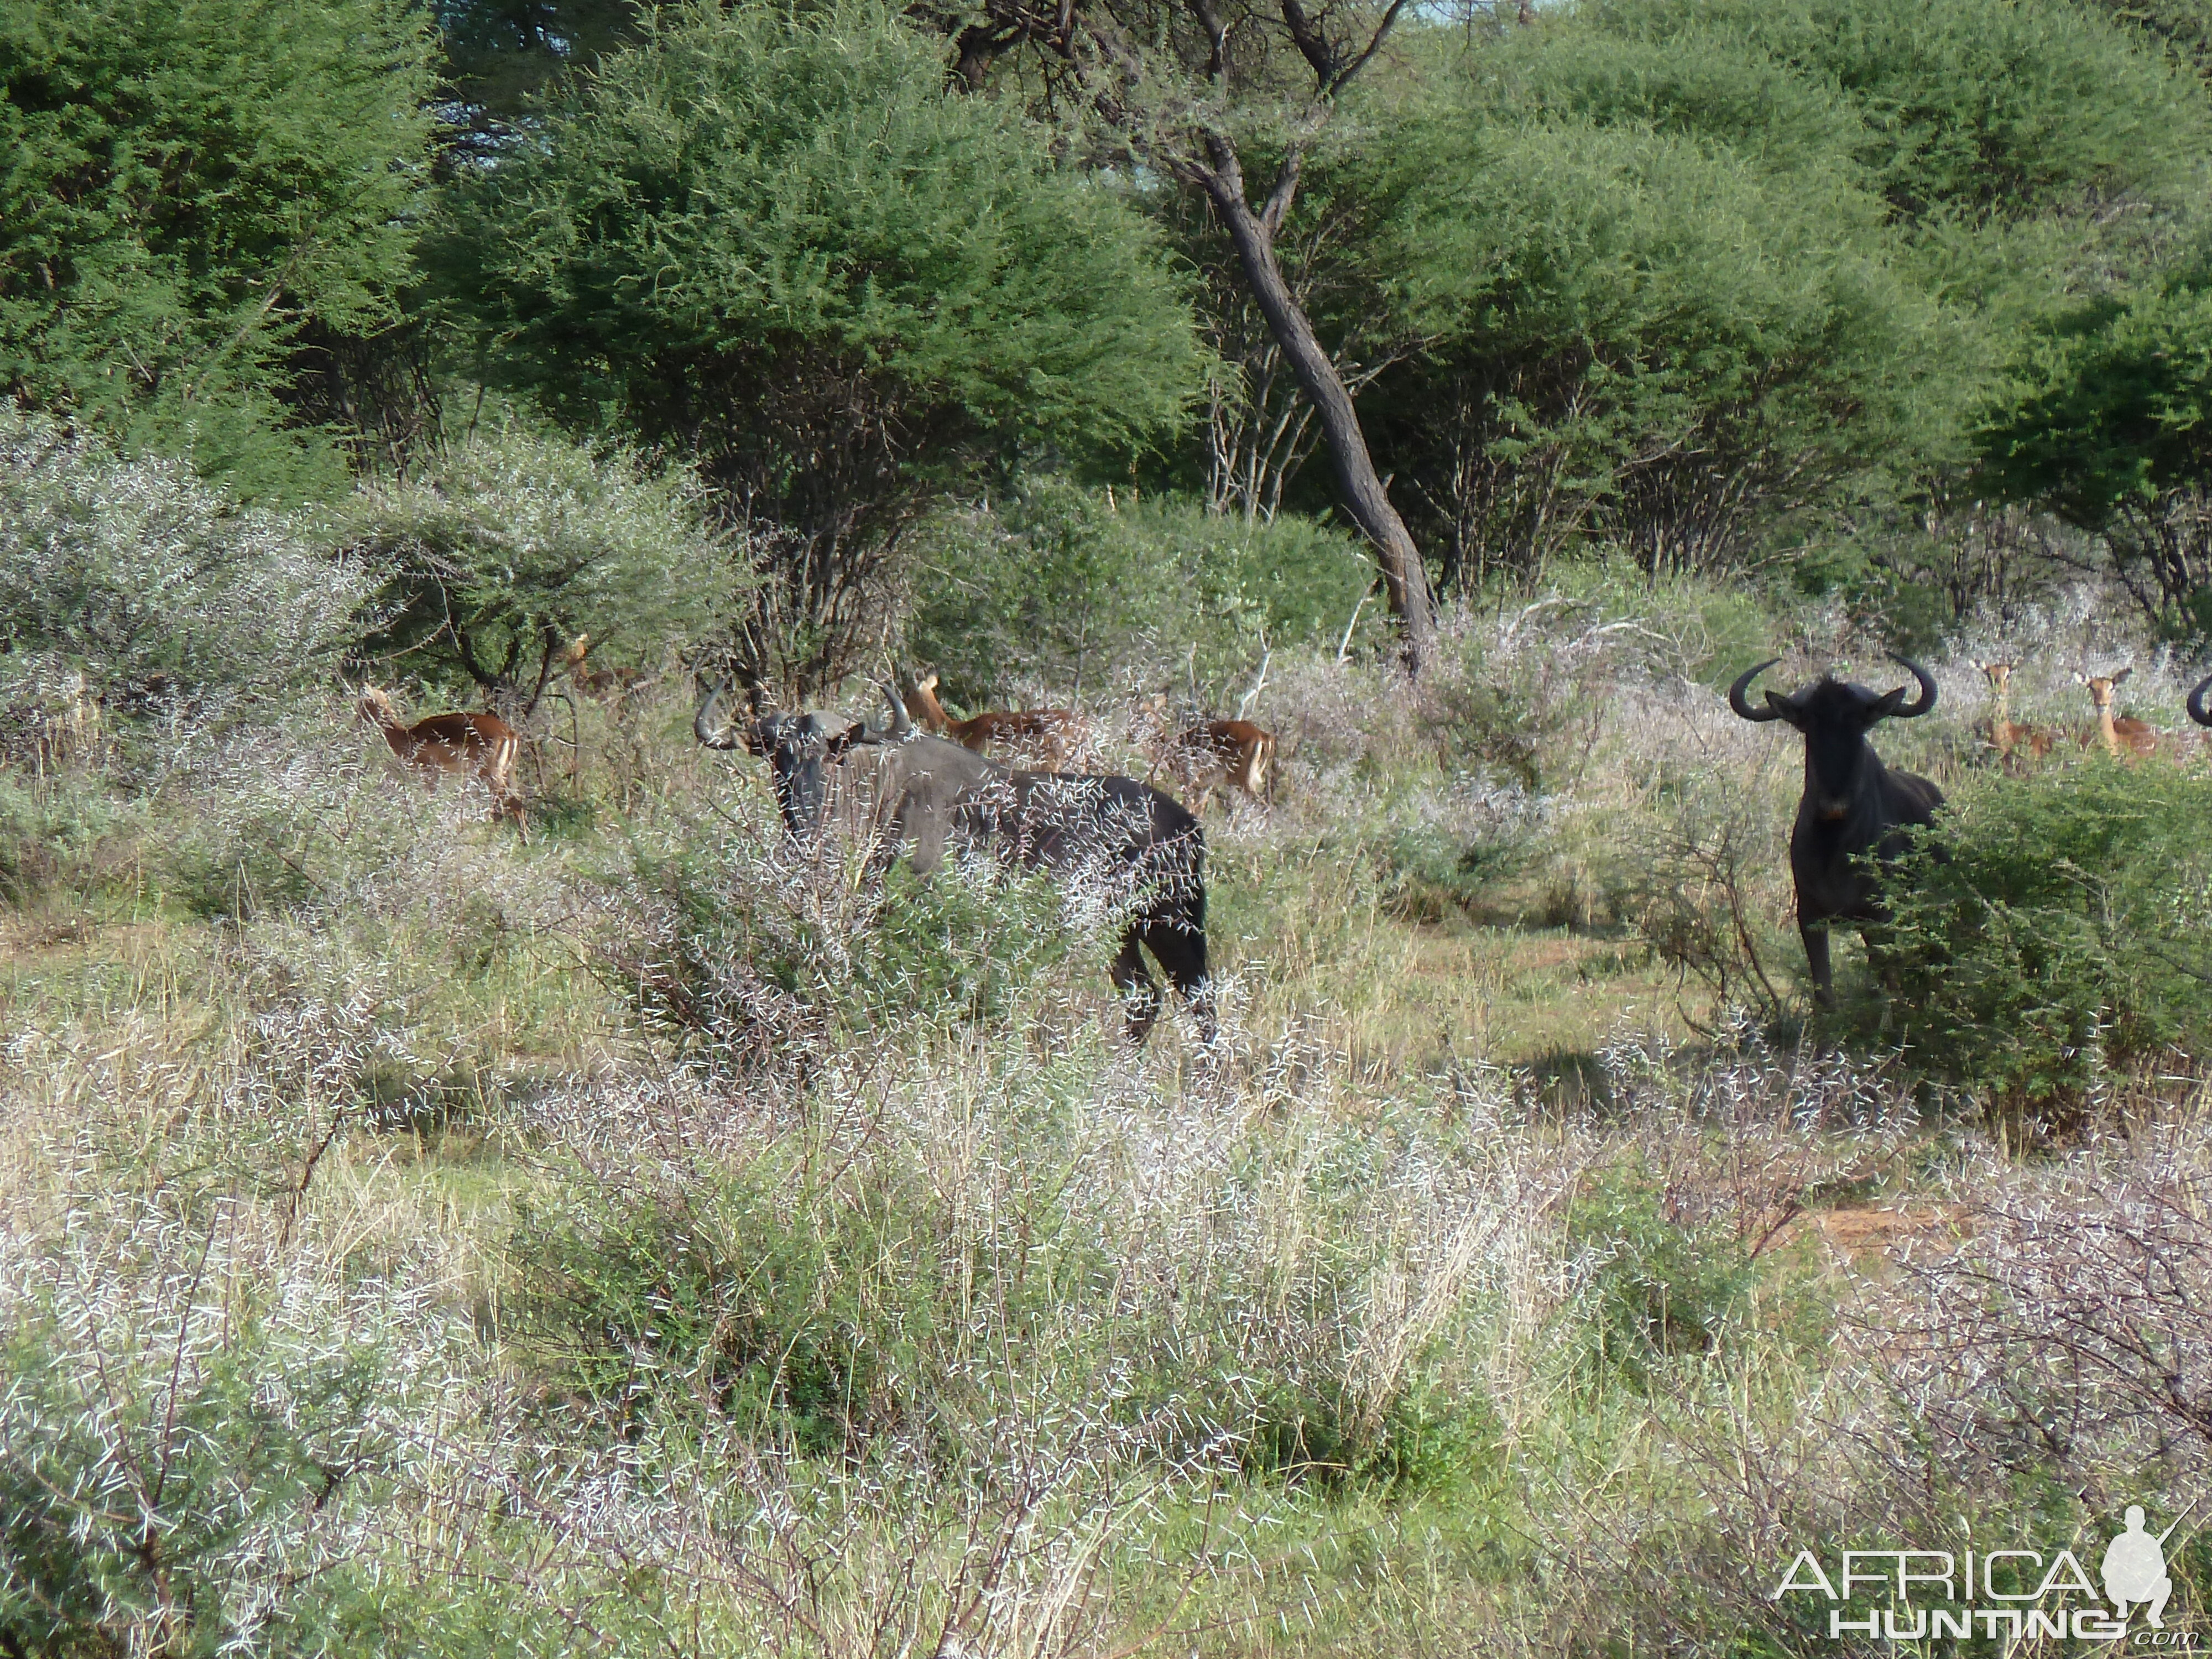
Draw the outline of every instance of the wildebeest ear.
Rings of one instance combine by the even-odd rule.
[[[828,738],[823,747],[824,759],[840,758],[855,744],[868,741],[864,723],[856,720]]]
[[[1902,704],[1910,688],[1898,688],[1877,698],[1866,709],[1866,720],[1869,726],[1896,714]]]
[[[1767,703],[1778,716],[1796,728],[1802,730],[1803,713],[1789,695],[1769,690],[1765,695]]]

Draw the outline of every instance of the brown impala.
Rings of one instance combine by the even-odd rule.
[[[2057,734],[2048,728],[2027,725],[2012,720],[2009,714],[2009,678],[2017,664],[2008,661],[1982,662],[1975,659],[1972,665],[1983,673],[1991,689],[1995,706],[1989,725],[1990,742],[2008,769],[2026,760],[2040,760],[2050,755],[2055,746]]]
[[[1272,765],[1276,746],[1275,736],[1249,721],[1239,720],[1214,720],[1187,728],[1177,735],[1168,762],[1186,791],[1199,790],[1192,810],[1200,811],[1218,785],[1224,783],[1241,790],[1256,802],[1272,800]]]
[[[949,738],[972,751],[983,754],[993,742],[1033,746],[1048,771],[1063,766],[1082,738],[1082,718],[1071,710],[1054,708],[987,712],[961,721],[951,719],[935,696],[939,675],[933,672],[915,680],[913,701],[915,714],[931,733]]]
[[[2090,692],[2099,722],[2082,735],[2081,741],[2085,748],[2101,741],[2110,755],[2126,759],[2136,759],[2154,753],[2157,746],[2157,732],[2145,722],[2131,717],[2115,718],[2112,711],[2114,690],[2131,676],[2131,667],[2124,666],[2110,676],[2091,677],[2076,672],[2076,681]]]
[[[521,737],[509,724],[490,714],[446,713],[409,724],[401,721],[386,692],[364,684],[356,709],[361,719],[379,727],[395,756],[434,788],[441,777],[449,775],[482,782],[492,795],[492,818],[509,818],[520,824],[524,805],[514,788],[514,773],[520,749]]]

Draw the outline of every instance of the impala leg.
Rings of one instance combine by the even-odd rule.
[[[1801,920],[1801,933],[1814,984],[1816,1004],[1824,1008],[1833,1009],[1837,1005],[1832,983],[1830,954],[1829,927],[1826,921],[1814,922]]]
[[[1142,929],[1133,923],[1125,933],[1121,947],[1109,971],[1114,984],[1122,993],[1127,1008],[1127,1034],[1133,1045],[1144,1042],[1158,1017],[1161,1003],[1160,989],[1144,961],[1140,942]]]

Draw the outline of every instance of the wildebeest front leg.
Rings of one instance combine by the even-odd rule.
[[[1127,1032],[1132,1043],[1143,1043],[1158,1017],[1161,1002],[1160,989],[1143,959],[1140,927],[1133,923],[1127,931],[1110,969],[1111,981],[1123,994],[1127,1009]]]
[[[1825,1009],[1837,1006],[1832,985],[1830,955],[1829,924],[1826,921],[1810,921],[1801,919],[1801,933],[1814,985],[1816,1003]]]

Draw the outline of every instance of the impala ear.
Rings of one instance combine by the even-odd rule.
[[[2116,686],[2130,678],[2133,670],[2130,665],[2122,667],[2111,677],[2112,682]]]

